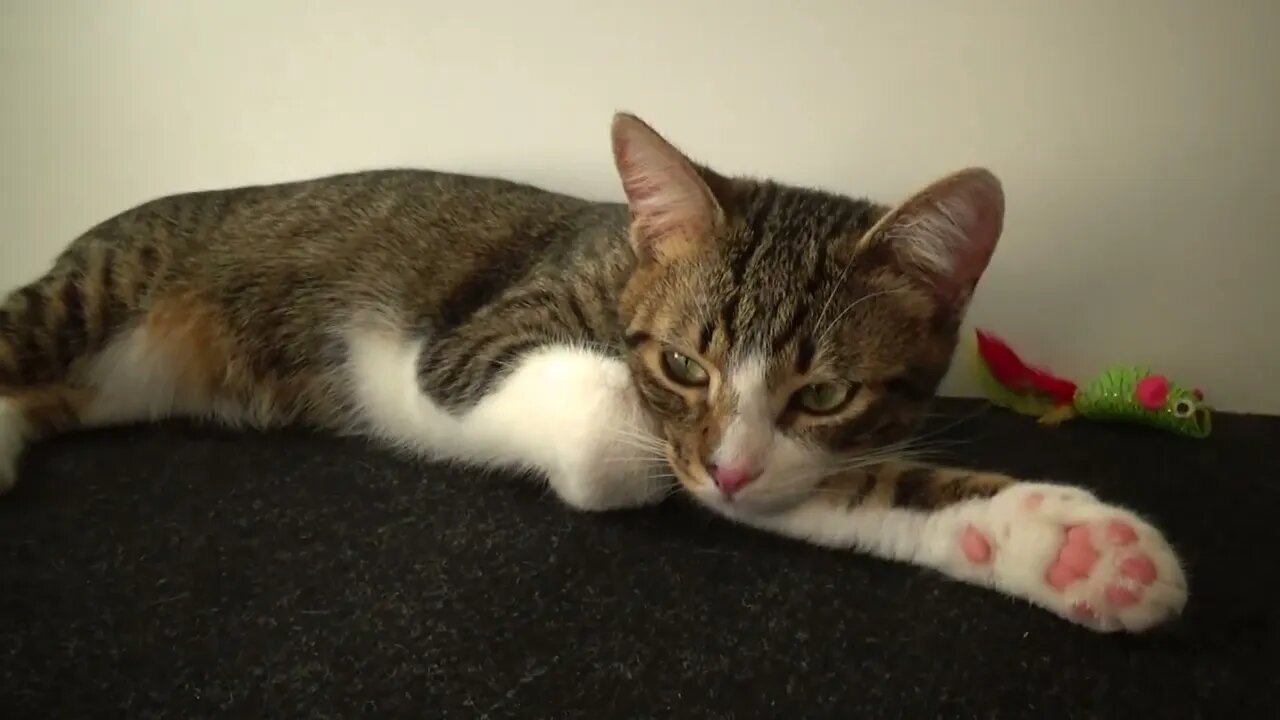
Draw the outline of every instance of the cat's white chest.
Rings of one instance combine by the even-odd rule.
[[[465,414],[450,414],[418,389],[417,360],[422,344],[386,332],[356,331],[349,334],[349,374],[362,425],[371,436],[436,459],[459,461],[480,466],[533,470],[546,477],[561,499],[578,508],[597,509],[632,506],[659,498],[668,484],[661,448],[634,392],[629,370],[622,361],[580,347],[551,345],[525,356],[487,396]]]

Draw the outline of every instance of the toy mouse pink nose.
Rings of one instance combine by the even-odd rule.
[[[760,475],[761,471],[756,467],[745,464],[739,464],[724,466],[712,464],[709,469],[716,486],[726,495],[734,495]]]

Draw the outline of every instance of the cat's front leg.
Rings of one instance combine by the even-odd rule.
[[[636,508],[656,503],[666,496],[672,480],[659,468],[637,469],[625,474],[607,466],[599,468],[569,471],[556,471],[548,474],[548,485],[562,502],[574,509],[586,512],[603,512]]]
[[[639,404],[627,367],[622,361],[583,348],[555,345],[528,354],[496,389],[463,418],[460,447],[469,449],[471,459],[480,454],[503,464],[533,469],[545,477],[551,490],[568,506],[581,511],[608,511],[637,507],[658,502],[673,488],[674,478],[664,457],[665,449]]]
[[[831,480],[798,505],[782,512],[757,515],[742,511],[726,511],[738,521],[824,546],[858,549],[880,557],[927,566],[959,580],[985,586],[1031,602],[1069,620],[1099,631],[1143,631],[1179,615],[1187,599],[1187,583],[1178,557],[1159,531],[1132,511],[1102,501],[1084,489],[1070,486],[1019,481],[1005,476],[920,465],[890,463]]]
[[[545,468],[549,486],[564,503],[579,511],[600,512],[634,508],[652,504],[666,498],[676,479],[663,457],[661,443],[647,429],[628,379],[623,380],[619,368],[605,368],[601,374],[605,380],[598,402],[578,409],[582,418],[576,422],[577,431],[569,442],[562,442]]]

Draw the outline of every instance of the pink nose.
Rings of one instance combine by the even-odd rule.
[[[761,475],[760,470],[750,465],[743,464],[726,466],[712,465],[709,469],[716,486],[726,495],[733,495]]]

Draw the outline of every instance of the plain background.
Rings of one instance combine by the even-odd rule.
[[[1218,408],[1280,413],[1278,318],[1280,255],[1273,218],[1280,206],[1280,3],[1269,0],[1176,1],[758,2],[640,1],[447,2],[7,0],[0,4],[0,219],[0,287],[12,287],[37,275],[69,240],[99,220],[153,197],[180,191],[285,180],[371,167],[412,166],[497,174],[599,199],[621,199],[608,148],[607,125],[615,109],[635,110],[692,155],[726,172],[760,174],[892,202],[941,175],[970,164],[988,165],[1005,181],[1009,209],[1004,237],[969,318],[1004,335],[1029,358],[1080,380],[1112,363],[1146,363],[1206,391]],[[969,394],[968,376],[957,371],[947,391]]]

